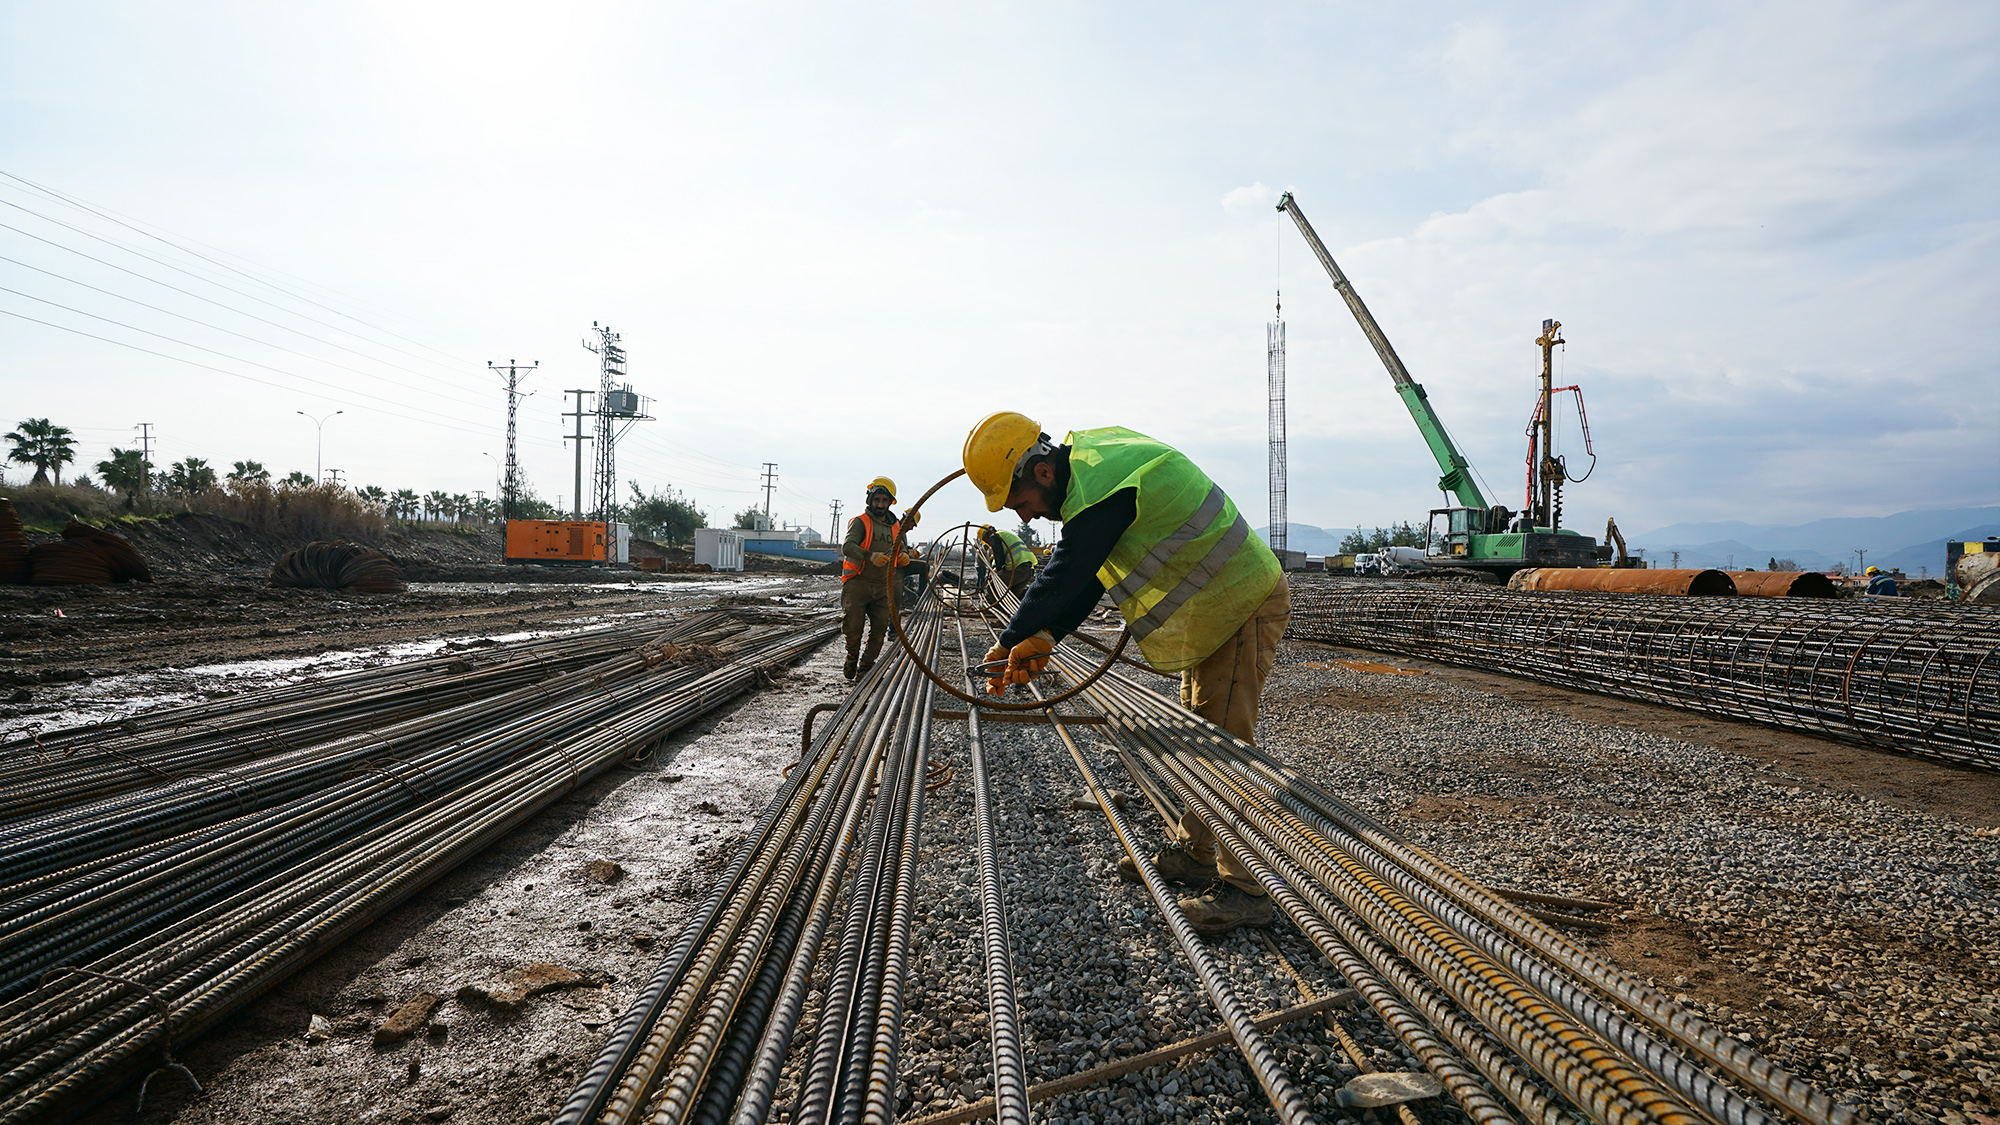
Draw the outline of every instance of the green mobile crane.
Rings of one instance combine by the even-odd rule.
[[[1561,462],[1548,450],[1551,394],[1547,356],[1560,326],[1551,321],[1543,324],[1544,374],[1541,400],[1531,429],[1542,429],[1541,465],[1530,464],[1530,474],[1541,476],[1542,488],[1532,487],[1527,510],[1519,513],[1487,501],[1475,481],[1468,461],[1457,449],[1420,385],[1412,379],[1390,342],[1300,210],[1290,192],[1286,192],[1277,209],[1289,213],[1377,353],[1442,472],[1437,487],[1455,497],[1455,505],[1431,510],[1425,559],[1433,566],[1461,567],[1487,572],[1500,581],[1527,567],[1588,567],[1601,565],[1606,555],[1593,538],[1560,527],[1560,485],[1551,472],[1560,472]]]

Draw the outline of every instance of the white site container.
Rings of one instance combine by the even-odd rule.
[[[743,570],[744,548],[744,536],[739,530],[704,528],[695,531],[695,560],[697,564],[705,563],[718,571],[739,571]]]
[[[628,565],[631,561],[630,549],[632,534],[630,526],[624,523],[612,523],[612,528],[614,533],[612,538],[613,552],[610,561]]]

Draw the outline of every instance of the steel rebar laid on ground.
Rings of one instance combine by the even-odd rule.
[[[889,1122],[894,1119],[903,986],[912,914],[917,844],[928,770],[931,686],[896,649],[861,679],[812,743],[647,987],[643,989],[557,1117],[555,1122],[762,1122],[770,1117],[795,1038],[801,1043],[805,1066],[790,1116],[794,1122]],[[941,622],[932,597],[912,611],[909,633],[924,652],[936,652]],[[814,978],[826,981],[811,1031],[804,1029]]]
[[[1344,974],[1476,1121],[1500,1121],[1519,1116],[1553,1125],[1572,1111],[1599,1122],[1747,1123],[1774,1121],[1835,1122],[1850,1118],[1823,1094],[1509,904],[1480,885],[1415,848],[1282,764],[1153,692],[1112,676],[1085,693],[1109,717],[1122,748],[1213,828],[1222,846],[1239,857],[1286,914]],[[1071,660],[1064,673],[1080,676],[1088,663]]]
[[[176,865],[173,839],[153,846],[154,854],[109,858],[120,870],[119,894],[63,896],[59,872],[40,909],[17,919],[45,950],[70,942],[68,964],[33,974],[32,989],[0,1006],[0,1123],[29,1121],[68,1113],[126,1078],[171,1062],[171,1049],[492,842],[585,780],[649,745],[822,643],[835,628],[824,615],[799,615],[791,625],[744,630],[727,656],[679,663],[666,645],[649,646],[530,705],[494,714],[492,737],[468,733],[435,753],[458,755],[452,761],[382,763],[348,780],[362,787],[331,807],[308,796],[237,819],[247,834],[201,853],[209,867],[256,872],[207,890],[200,909],[186,909],[183,880],[201,877]],[[104,949],[94,934],[119,931],[117,947]],[[366,814],[342,819],[350,808],[366,807]]]
[[[300,745],[486,697],[599,661],[647,642],[666,632],[704,631],[727,620],[727,614],[703,613],[677,621],[626,625],[405,662],[287,684],[214,701],[147,712],[121,720],[29,734],[0,742],[0,824],[83,800],[143,787],[293,749]]]
[[[1290,637],[1421,658],[1791,729],[1989,768],[2000,768],[2000,609],[1887,598],[1833,600],[1780,598],[1700,599],[1578,593],[1535,593],[1413,582],[1294,578]]]

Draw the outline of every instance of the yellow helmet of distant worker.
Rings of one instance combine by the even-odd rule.
[[[1867,575],[1873,575],[1881,573],[1880,568],[1872,565],[1867,567],[1864,572]]]
[[[879,489],[889,494],[891,502],[895,502],[897,489],[892,479],[885,476],[877,476],[869,484],[865,492],[870,494]]]
[[[1042,429],[1039,423],[1017,412],[998,412],[986,417],[969,432],[962,453],[963,466],[968,477],[982,492],[989,512],[1000,511],[1012,490],[1015,474],[1023,458],[1036,451],[1041,442]]]

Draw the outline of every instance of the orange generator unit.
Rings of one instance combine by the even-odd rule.
[[[505,563],[567,564],[580,565],[601,564],[607,562],[606,523],[592,521],[527,520],[508,520],[505,526]]]

